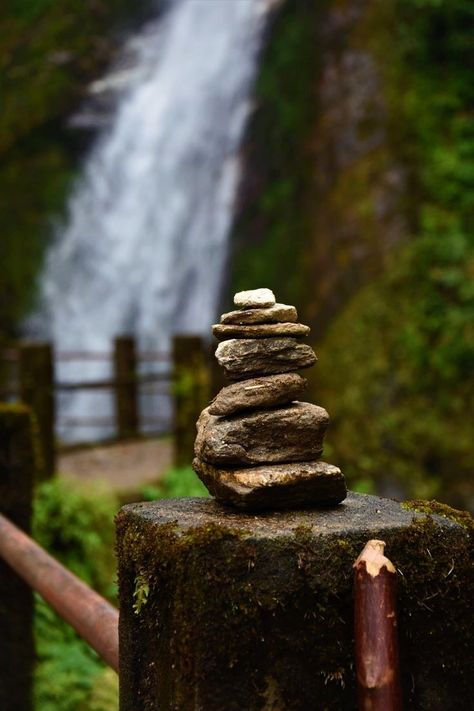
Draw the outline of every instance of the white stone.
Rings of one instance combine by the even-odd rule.
[[[264,308],[274,306],[276,302],[275,296],[271,290],[266,288],[252,290],[239,292],[234,295],[234,304],[240,308]]]

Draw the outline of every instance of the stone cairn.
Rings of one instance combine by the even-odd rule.
[[[220,342],[215,355],[231,384],[223,388],[208,407],[202,412],[198,421],[193,468],[213,496],[222,503],[249,510],[293,508],[336,505],[346,497],[345,477],[337,467],[319,460],[329,419],[328,413],[322,407],[299,401],[307,386],[307,381],[295,371],[313,366],[317,359],[312,347],[301,342],[311,329],[297,322],[297,312],[293,306],[275,303],[275,296],[268,288],[236,293],[234,303],[240,309],[222,315],[220,324],[213,326],[213,334]]]

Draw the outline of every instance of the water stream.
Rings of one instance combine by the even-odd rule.
[[[171,333],[208,333],[217,309],[228,252],[228,237],[233,215],[233,204],[239,177],[239,148],[251,103],[252,88],[267,12],[273,3],[268,0],[174,0],[160,19],[147,25],[126,44],[127,71],[113,71],[92,87],[96,92],[113,83],[121,86],[110,124],[103,126],[69,198],[66,222],[57,227],[54,243],[48,254],[41,284],[41,305],[29,324],[30,332],[53,341],[57,351],[109,352],[112,338],[123,333],[135,334],[141,349],[169,350]],[[99,392],[80,392],[59,397],[59,417],[62,421],[86,417],[107,418],[112,415],[112,397]],[[109,375],[108,362],[58,362],[57,380],[91,380]],[[99,439],[112,433],[113,427],[80,426],[59,426],[58,435],[66,441]],[[149,398],[143,406],[148,414],[169,409],[165,400]]]

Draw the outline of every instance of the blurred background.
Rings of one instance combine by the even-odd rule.
[[[320,362],[314,373],[314,398],[331,412],[330,455],[353,483],[387,493],[441,498],[472,507],[472,472],[473,272],[472,250],[474,146],[471,22],[474,10],[469,0],[408,0],[372,1],[260,0],[90,1],[8,0],[0,13],[2,92],[0,123],[2,236],[1,240],[0,329],[4,341],[23,335],[47,339],[63,350],[107,350],[115,335],[134,334],[143,348],[168,350],[171,333],[208,333],[221,308],[229,308],[233,291],[263,285],[273,288],[279,300],[297,305],[301,319],[309,324]],[[94,377],[98,364],[68,364],[65,376]],[[97,409],[97,399],[84,393],[66,406],[67,411]],[[96,437],[97,433],[65,431],[66,439]]]
[[[401,498],[436,498],[458,507],[474,509],[473,457],[474,275],[473,245],[474,163],[472,1],[466,0],[65,0],[4,0],[0,10],[0,65],[1,69],[0,164],[0,343],[5,350],[22,339],[45,340],[66,357],[55,361],[56,380],[72,383],[110,377],[112,342],[119,336],[132,336],[144,359],[140,375],[164,374],[175,334],[198,335],[210,340],[210,327],[222,310],[230,310],[235,290],[272,287],[279,301],[296,305],[301,321],[312,326],[310,340],[320,360],[311,373],[311,400],[325,407],[333,417],[324,458],[341,467],[351,488]],[[103,392],[64,392],[57,395],[56,439],[68,445],[112,438],[112,397]],[[54,675],[60,691],[40,686],[41,709],[111,708],[106,685],[90,683],[83,695],[58,701],[72,671],[46,648],[38,682],[49,686]],[[37,536],[52,549],[66,530],[94,529],[93,522],[76,520],[80,509],[52,482],[45,484],[37,515]],[[169,432],[173,409],[173,388],[140,397],[141,435]],[[115,505],[81,502],[101,526]],[[82,557],[95,558],[100,542],[76,535]],[[81,573],[106,594],[108,584],[86,569]],[[78,668],[87,668],[89,653],[76,651]],[[72,358],[73,354],[104,354],[103,358]],[[195,493],[192,482],[176,491]],[[49,625],[46,607],[38,624]],[[51,520],[62,521],[51,534]]]

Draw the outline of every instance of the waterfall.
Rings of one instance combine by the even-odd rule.
[[[127,57],[134,55],[109,124],[103,128],[83,166],[81,175],[71,192],[64,224],[57,227],[54,242],[48,254],[40,286],[40,306],[28,325],[29,332],[52,340],[57,351],[108,351],[115,335],[133,333],[141,349],[169,349],[170,336],[175,332],[208,334],[217,309],[228,250],[228,239],[239,176],[239,148],[251,102],[251,91],[268,11],[273,3],[268,0],[173,0],[161,18],[145,27],[127,43]],[[111,396],[85,391],[59,397],[59,416],[70,419],[90,414],[105,418],[112,414]],[[59,381],[79,381],[108,376],[108,364],[91,362],[58,362],[56,371]],[[89,440],[111,434],[111,429],[62,426],[57,433],[64,441]]]

